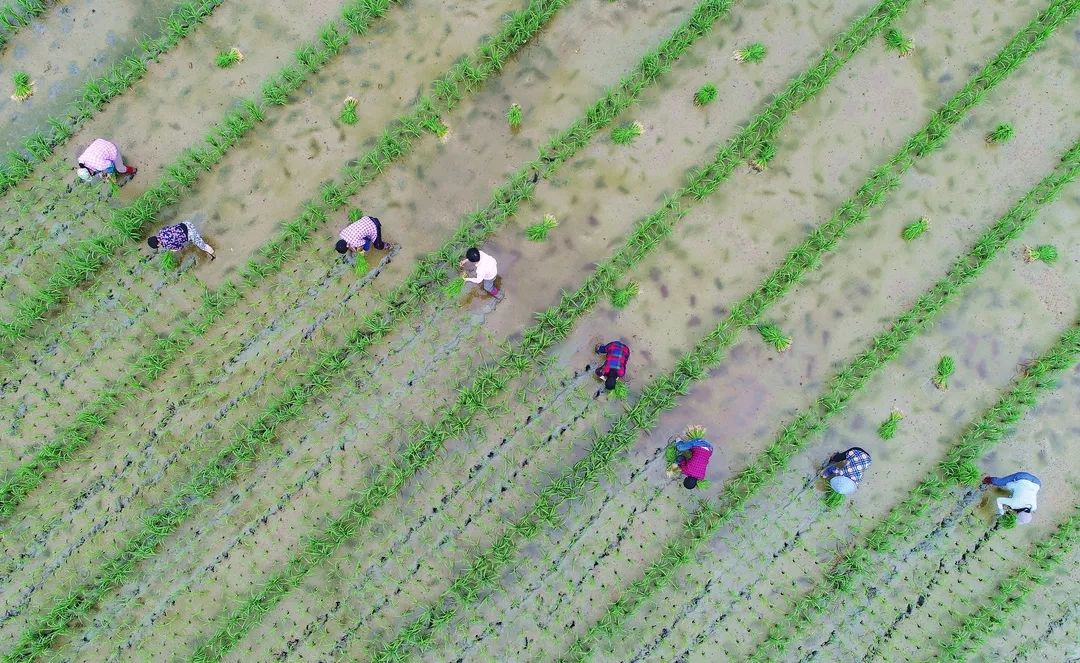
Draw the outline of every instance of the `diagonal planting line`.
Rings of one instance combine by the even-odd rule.
[[[874,338],[869,347],[830,380],[829,387],[811,406],[783,428],[777,438],[747,467],[729,481],[721,495],[718,508],[705,503],[688,519],[683,534],[665,546],[659,560],[650,565],[642,577],[632,583],[618,600],[611,604],[603,617],[575,642],[564,659],[578,661],[586,659],[598,641],[614,634],[629,615],[672,578],[680,566],[691,561],[695,549],[712,538],[721,527],[732,518],[765,483],[779,474],[814,435],[824,431],[830,419],[844,408],[876,373],[899,354],[904,347],[932,322],[941,309],[983,270],[989,262],[1026,228],[1040,209],[1055,199],[1059,192],[1080,173],[1080,143],[1076,143],[1066,154],[1061,164],[1029,192],[975,242],[970,252],[960,257],[945,277],[920,297],[912,308],[898,317],[888,331]],[[960,466],[959,459],[949,457],[949,467]]]
[[[63,302],[74,288],[91,278],[109,259],[115,251],[141,235],[143,229],[164,208],[175,203],[234,146],[255,127],[265,120],[265,113],[270,106],[280,106],[289,103],[289,95],[343,50],[350,40],[350,31],[361,35],[398,0],[348,0],[343,11],[344,32],[336,21],[329,22],[321,29],[318,42],[302,44],[295,53],[296,63],[287,65],[264,81],[259,98],[245,100],[227,113],[198,146],[185,149],[177,160],[164,168],[166,175],[127,206],[114,211],[105,231],[81,241],[58,261],[47,283],[35,292],[24,296],[15,304],[14,320],[0,322],[0,354],[10,353],[14,343],[23,337],[55,307]]]
[[[217,8],[225,0],[198,0],[181,4],[168,15],[159,19],[162,34],[155,38],[145,38],[139,41],[138,46],[102,75],[88,80],[83,84],[81,96],[71,103],[69,112],[62,117],[48,117],[49,131],[35,131],[23,139],[22,152],[10,152],[0,170],[0,194],[4,193],[32,174],[34,166],[45,161],[79,129],[112,99],[127,90],[145,74],[149,65],[174,47]],[[7,10],[0,10],[0,23],[6,22]],[[44,12],[44,0],[28,0],[41,6]],[[4,37],[0,35],[0,50],[4,43]]]
[[[32,20],[45,12],[53,0],[10,0],[0,8],[0,52],[4,49],[10,39],[22,28],[30,25]]]
[[[679,395],[687,393],[692,383],[705,377],[707,368],[718,363],[734,342],[738,331],[754,323],[768,306],[775,302],[831,251],[850,228],[865,219],[869,208],[879,205],[917,158],[941,146],[951,127],[995,85],[1027,58],[1057,27],[1075,12],[1080,1],[1055,2],[1019,33],[999,55],[936,114],[925,129],[911,137],[902,150],[863,185],[852,200],[845,202],[830,220],[811,233],[755,291],[733,307],[731,315],[678,362],[673,373],[656,380],[643,391],[640,400],[602,436],[596,440],[587,455],[542,491],[532,509],[499,537],[439,599],[386,644],[376,658],[381,661],[404,659],[412,647],[429,643],[435,629],[450,622],[459,607],[478,601],[482,590],[498,581],[502,569],[513,560],[520,545],[537,534],[543,524],[557,525],[557,509],[598,479],[619,453],[632,445],[638,431],[652,428],[661,412],[675,407]],[[541,317],[544,326],[526,332],[526,348],[570,323],[580,300],[589,297],[589,289],[567,297],[559,308]],[[528,358],[527,352],[519,350],[486,374],[483,370],[474,390],[466,395],[481,402],[503,375]],[[385,488],[376,484],[349,511],[364,517],[365,503]],[[355,530],[346,514],[325,537],[346,535]],[[866,33],[844,35],[840,44],[858,44]],[[412,444],[406,454],[410,464],[426,462],[430,459],[408,455],[420,451]],[[720,164],[698,172],[694,179],[707,178],[719,170]],[[826,76],[802,75],[796,82],[820,81],[823,86]],[[447,428],[462,429],[468,420],[453,419]],[[657,241],[656,220],[643,228]],[[401,471],[395,467],[379,476],[392,480]],[[591,280],[601,278],[608,265],[602,265]],[[754,120],[748,129],[761,128],[765,121]],[[839,47],[826,54],[826,59],[843,52]],[[585,284],[601,290],[603,281]],[[765,477],[755,476],[754,489]]]
[[[569,0],[531,0],[527,7],[511,15],[496,34],[468,57],[461,60],[447,73],[431,84],[432,94],[420,98],[409,112],[390,125],[373,148],[344,170],[342,183],[326,183],[321,189],[319,201],[309,202],[298,217],[282,224],[282,229],[242,268],[238,281],[227,283],[214,291],[207,291],[199,307],[166,336],[155,341],[153,349],[131,359],[129,372],[108,384],[89,405],[75,415],[75,423],[62,429],[53,440],[43,445],[33,457],[5,478],[0,487],[0,520],[9,517],[30,492],[44,481],[46,477],[106,427],[113,416],[126,404],[135,403],[143,392],[233,307],[270,277],[279,273],[286,262],[300,250],[334,211],[344,206],[349,198],[380,175],[390,164],[403,158],[411,152],[414,140],[429,132],[436,133],[441,130],[440,115],[449,111],[490,77],[499,73],[506,60],[538,33]]]
[[[919,518],[927,513],[933,503],[943,499],[948,485],[958,481],[968,484],[977,484],[981,475],[968,458],[983,453],[1001,440],[1010,426],[1016,423],[1027,409],[1035,405],[1040,394],[1054,387],[1053,375],[1074,366],[1080,358],[1080,320],[1065,331],[1054,345],[1025,369],[1023,373],[996,403],[970,424],[940,463],[913,489],[908,497],[890,510],[886,518],[868,533],[860,546],[854,546],[832,566],[818,586],[795,602],[790,611],[770,628],[767,637],[749,657],[750,661],[772,660],[783,653],[787,646],[803,633],[833,601],[852,591],[855,581],[878,570],[871,559],[872,554],[891,553],[899,541],[909,538],[917,530]]]
[[[1076,505],[1071,515],[1059,525],[1053,534],[1033,546],[1029,556],[1030,565],[1022,565],[1000,583],[994,595],[976,611],[970,614],[952,634],[948,641],[941,644],[941,649],[930,661],[963,662],[978,652],[988,639],[1004,626],[1010,614],[1023,607],[1029,594],[1046,581],[1046,576],[1054,571],[1067,557],[1080,540],[1080,505]]]

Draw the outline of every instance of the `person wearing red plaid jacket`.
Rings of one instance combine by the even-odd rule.
[[[821,476],[829,481],[831,488],[842,495],[849,495],[854,493],[862,479],[865,471],[871,464],[871,458],[868,452],[858,447],[853,447],[844,451],[833,454],[822,472]]]
[[[618,379],[625,377],[626,367],[630,354],[629,346],[617,340],[596,347],[595,353],[605,355],[605,361],[595,371],[596,376],[605,380],[605,389],[610,390],[615,388]]]

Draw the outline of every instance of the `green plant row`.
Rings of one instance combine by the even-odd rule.
[[[1000,583],[995,593],[977,610],[968,616],[941,647],[932,660],[958,663],[965,661],[983,645],[989,637],[1002,628],[1011,614],[1024,606],[1027,596],[1035,589],[1046,582],[1047,575],[1055,571],[1071,552],[1080,539],[1080,505],[1077,505],[1070,516],[1060,524],[1053,534],[1033,546],[1029,556],[1030,565],[1022,565]]]
[[[22,28],[29,25],[33,19],[45,12],[52,0],[10,0],[0,8],[0,52],[5,47],[10,38]]]
[[[822,256],[833,249],[849,228],[865,219],[869,209],[882,203],[888,191],[898,186],[900,175],[909,169],[917,157],[939,147],[951,128],[984,94],[1022,61],[1050,34],[1038,31],[1038,35],[1023,39],[1027,49],[1012,49],[1015,40],[932,119],[923,131],[915,134],[885,167],[878,169],[858,191],[855,198],[844,203],[831,220],[814,231],[756,291],[732,308],[731,316],[678,363],[673,374],[657,380],[642,392],[642,398],[603,436],[597,440],[587,456],[542,492],[532,511],[501,537],[489,551],[479,557],[465,574],[458,577],[443,598],[402,631],[379,655],[381,660],[396,660],[412,647],[428,642],[435,627],[447,623],[456,610],[453,606],[477,599],[482,588],[499,577],[498,570],[513,558],[518,538],[530,538],[558,507],[592,481],[610,464],[615,454],[631,445],[637,431],[649,428],[663,410],[673,407],[679,395],[687,392],[692,382],[705,375],[706,367],[720,360],[726,348],[734,342],[737,330],[755,323],[767,307],[789,290],[805,272],[820,263]],[[736,484],[740,489],[749,485],[756,489],[766,478],[757,467]],[[602,631],[615,628],[625,614],[618,605],[610,620],[599,626]],[[586,657],[590,643],[582,640],[580,656]],[[936,131],[932,142],[923,136],[930,130]],[[570,319],[570,312],[562,312],[558,319]],[[1065,19],[1048,18],[1055,26]],[[1027,27],[1017,37],[1027,36]],[[1007,60],[1010,66],[1002,67],[1002,60]]]
[[[595,642],[615,634],[625,619],[677,572],[679,566],[690,561],[695,548],[708,541],[769,481],[787,467],[793,457],[804,449],[814,435],[823,432],[832,416],[842,411],[875,373],[897,356],[906,344],[930,324],[943,307],[982,271],[1030,222],[1039,209],[1053,200],[1064,187],[1076,177],[1080,168],[1080,146],[1079,142],[1066,155],[1064,162],[1027,194],[975,242],[971,251],[959,259],[945,277],[919,298],[909,310],[897,318],[888,331],[874,338],[867,349],[832,377],[826,390],[807,411],[801,413],[782,429],[776,439],[746,468],[730,480],[721,493],[719,507],[704,504],[689,518],[683,536],[667,545],[659,560],[648,567],[642,578],[635,580],[599,621],[571,647],[565,660],[585,660]],[[974,442],[965,439],[956,449]]]
[[[46,284],[33,293],[22,297],[16,304],[13,320],[0,322],[0,344],[9,345],[22,337],[55,306],[62,302],[70,291],[97,272],[118,248],[139,237],[145,228],[163,208],[173,204],[199,180],[201,172],[208,172],[238,142],[265,119],[264,113],[269,106],[287,104],[289,96],[342,49],[349,42],[349,33],[341,31],[336,22],[330,21],[321,30],[318,44],[307,43],[297,48],[294,64],[287,65],[264,81],[260,98],[245,100],[228,112],[197,146],[185,149],[178,159],[164,169],[166,174],[130,204],[114,211],[103,232],[80,242],[60,259]],[[362,34],[368,30],[372,21],[385,14],[393,0],[348,0],[342,19],[352,32]]]
[[[796,601],[789,612],[769,629],[767,637],[749,657],[750,662],[770,660],[783,653],[792,642],[818,621],[818,617],[833,603],[851,592],[856,581],[873,573],[878,568],[871,559],[872,555],[894,552],[896,544],[913,536],[919,525],[919,521],[934,504],[947,496],[947,487],[960,478],[965,485],[978,484],[980,474],[977,470],[973,476],[966,472],[958,476],[952,459],[956,449],[976,447],[986,450],[1003,438],[1008,428],[1019,420],[1027,409],[1035,405],[1040,394],[1056,386],[1051,376],[1075,365],[1080,357],[1080,321],[1061,335],[1055,344],[1029,366],[995,404],[967,427],[948,454],[911,492],[909,496],[890,510],[887,516],[866,535],[862,545],[852,547],[825,574],[824,580],[810,592]]]
[[[691,172],[687,185],[668,198],[658,211],[639,223],[623,248],[597,268],[577,292],[564,294],[558,306],[538,315],[539,323],[524,332],[520,348],[510,351],[495,364],[480,371],[480,378],[462,396],[444,420],[426,430],[425,438],[405,449],[405,465],[394,469],[402,482],[418,469],[436,459],[443,440],[458,434],[471,422],[472,401],[482,404],[496,391],[501,380],[514,377],[536,356],[567,335],[573,322],[600,297],[613,290],[622,276],[665,238],[686,212],[685,206],[710,195],[738,164],[749,160],[774,137],[789,116],[821,90],[851,57],[902,13],[908,2],[884,1],[853,23],[809,71],[795,78],[721,150],[712,163]],[[677,363],[676,378],[659,380],[646,387],[637,403],[594,445],[587,456],[542,491],[530,511],[497,537],[491,548],[474,560],[466,572],[458,576],[440,598],[373,656],[378,662],[406,659],[413,650],[429,645],[437,629],[448,624],[459,608],[479,600],[482,590],[495,582],[523,542],[537,535],[544,524],[557,524],[559,507],[596,481],[618,452],[627,448],[635,438],[636,430],[649,427],[660,411],[671,407],[692,381],[705,376],[701,353],[686,356]],[[382,501],[373,501],[365,494],[339,522],[354,532]],[[377,484],[368,490],[385,492],[386,487]],[[741,326],[747,326],[758,315],[752,315]],[[723,348],[712,353],[718,361]],[[735,336],[729,331],[727,345]]]
[[[253,289],[265,278],[279,272],[283,265],[328,217],[328,213],[344,205],[345,199],[373,179],[394,160],[403,157],[410,148],[395,137],[402,132],[413,132],[412,125],[423,109],[425,118],[443,106],[443,97],[422,98],[413,112],[403,117],[393,131],[388,130],[381,141],[360,160],[358,165],[346,169],[347,180],[344,185],[324,185],[320,202],[310,202],[299,216],[288,222],[242,269],[239,282],[226,284],[215,291],[207,291],[199,307],[177,328],[155,341],[153,349],[136,356],[129,363],[130,371],[101,390],[91,403],[75,415],[75,423],[62,429],[55,438],[38,449],[32,458],[6,477],[0,485],[0,521],[9,517],[30,492],[58,467],[103,429],[124,404],[133,402],[228,311],[242,299],[246,289]],[[377,15],[353,3],[343,12],[353,30],[362,33]],[[459,91],[454,93],[459,97],[465,92]]]
[[[135,49],[102,75],[88,80],[82,87],[82,93],[71,105],[66,115],[48,118],[49,131],[34,131],[22,141],[22,151],[9,152],[4,165],[0,169],[0,193],[6,192],[31,174],[35,165],[50,157],[57,146],[62,145],[84,124],[109,101],[126,90],[143,76],[152,62],[175,46],[218,7],[225,0],[200,0],[181,4],[167,16],[160,19],[161,33],[158,37],[141,39]],[[40,0],[29,1],[44,5]],[[4,40],[0,36],[0,49]],[[0,12],[0,22],[4,18]]]

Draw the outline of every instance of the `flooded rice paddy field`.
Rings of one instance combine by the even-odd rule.
[[[960,640],[971,660],[1071,660],[1079,656],[1076,555],[1080,422],[1080,190],[1075,146],[1080,118],[1080,5],[1071,1],[868,2],[572,0],[223,2],[0,199],[0,317],[7,326],[82,242],[99,235],[242,98],[260,99],[265,80],[293,61],[296,47],[366,12],[371,25],[308,72],[303,83],[178,196],[22,332],[0,340],[0,636],[8,660],[49,660],[812,661],[937,660],[965,627],[986,637]],[[129,7],[57,1],[0,50],[0,70],[32,73],[34,96],[0,102],[6,150],[78,97],[83,82],[119,61],[179,3],[158,2]],[[345,183],[422,99],[440,99],[434,81],[496,35],[514,13],[545,13],[491,72],[336,205],[324,201],[327,182]],[[988,436],[974,462],[980,475],[1030,471],[1043,480],[1034,522],[1009,530],[979,487],[946,480],[890,547],[868,550],[867,541],[970,436]],[[962,110],[936,150],[916,150],[887,194],[870,199],[860,187],[1031,22],[1045,27],[1045,41]],[[833,409],[825,398],[868,348],[969,254],[976,255],[999,219],[1020,221],[975,278],[935,294],[939,305]],[[815,259],[779,274],[793,281],[746,325],[736,315],[799,244],[862,206],[866,211]],[[442,289],[478,219],[492,220],[480,246],[499,260],[501,299],[469,287],[456,296]],[[98,135],[115,139],[140,175],[121,189],[79,182],[70,171],[74,155]],[[668,475],[664,447],[690,425],[703,425],[714,448],[706,483],[690,492]],[[813,65],[844,31],[878,21],[870,40],[794,106],[762,112],[793,81],[815,86]],[[832,451],[864,446],[875,460],[855,495],[830,508],[816,473]],[[357,271],[331,248],[350,208],[381,218],[388,244]],[[169,266],[143,243],[156,227],[191,219],[218,252],[214,262],[189,247]],[[1021,415],[1000,428],[972,426],[1030,375],[1032,362],[1051,351],[1059,368],[1022,397]],[[619,337],[632,347],[624,401],[594,380],[595,346]],[[247,262],[313,205],[324,211],[278,266],[252,277]],[[815,421],[793,452],[739,502],[731,498],[792,422]],[[1048,542],[1062,550],[1017,610],[999,597]],[[632,103],[617,113],[585,112],[639,68],[652,72]],[[735,154],[715,189],[699,196],[682,188],[720,155]],[[688,385],[653,405],[700,350],[703,339],[719,344]],[[597,298],[571,296],[615,257],[616,273]],[[694,12],[709,29],[683,48],[669,38]],[[760,165],[751,129],[767,121],[775,157]],[[517,171],[531,193],[507,206],[497,193]],[[1015,206],[1053,172],[1061,180],[1055,196]],[[756,326],[774,323],[792,342],[782,353],[764,342]],[[834,590],[806,626],[791,615],[822,590]],[[643,250],[636,230],[657,217],[671,228]],[[545,241],[528,241],[525,229],[550,214],[559,222]],[[832,568],[857,552],[868,564],[840,582]],[[768,49],[762,62],[737,62],[732,53],[758,41]],[[690,536],[703,508],[724,516],[705,536]],[[946,390],[931,381],[941,356],[956,360]],[[634,283],[638,293],[621,309],[609,301],[610,289]],[[971,618],[981,606],[1007,608],[997,627]],[[141,356],[183,341],[151,374]],[[1055,246],[1056,261],[1027,261],[1025,247]],[[877,428],[895,410],[904,415],[894,436],[883,440]],[[612,141],[611,127],[640,124],[632,144]],[[356,125],[338,120],[344,97],[358,99]],[[1003,122],[1015,127],[1011,140],[991,145],[985,137]],[[218,69],[213,56],[236,46],[244,61]],[[903,58],[885,40],[890,29],[913,42]],[[613,452],[595,449],[615,431],[630,441]],[[924,216],[929,230],[908,241],[900,233]],[[700,107],[693,96],[710,82],[718,98]],[[208,301],[240,293],[210,319]],[[582,138],[563,154],[549,144],[575,135]],[[511,103],[522,107],[521,127],[507,126]],[[414,269],[430,261],[441,276],[434,281]],[[669,582],[641,582],[667,565]],[[656,48],[670,60],[652,70]]]

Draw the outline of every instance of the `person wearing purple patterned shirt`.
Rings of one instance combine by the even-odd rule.
[[[147,240],[148,244],[153,250],[178,252],[190,243],[210,255],[212,261],[216,258],[214,250],[210,245],[205,242],[195,228],[190,222],[185,221],[180,223],[164,227],[158,231],[158,233]]]

